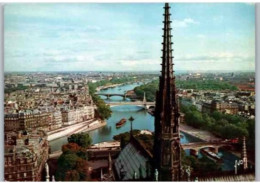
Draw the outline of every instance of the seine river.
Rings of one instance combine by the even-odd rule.
[[[115,125],[120,119],[124,118],[129,119],[131,115],[135,119],[133,122],[133,129],[137,129],[141,130],[146,129],[154,132],[154,117],[145,111],[142,107],[134,106],[116,106],[111,108],[112,109],[112,113],[111,117],[107,121],[107,125],[103,127],[89,132],[89,133],[92,138],[92,143],[97,143],[107,141],[113,141],[113,136],[125,132],[130,131],[130,123],[128,122],[120,128],[116,128]],[[237,157],[230,153],[220,149],[219,154],[223,159],[222,170],[234,170],[234,163]],[[126,90],[131,90],[135,87],[143,83],[135,83],[133,84],[124,85],[100,91],[100,93],[107,93],[114,94],[112,93],[123,94]],[[52,152],[60,150],[63,144],[67,143],[67,137],[63,137],[50,142]],[[201,141],[195,137],[182,133],[181,144]],[[123,101],[122,97],[116,96],[110,97],[110,100],[106,100],[106,97],[102,97],[106,102],[113,101]]]

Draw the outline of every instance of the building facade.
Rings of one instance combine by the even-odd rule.
[[[222,101],[213,100],[210,102],[203,102],[202,107],[202,112],[205,112],[210,113],[216,111],[223,113],[230,114],[238,114],[239,109],[239,105],[236,103],[230,103]]]
[[[48,157],[49,148],[46,134],[42,131],[34,131],[30,133],[20,131],[16,133],[14,132],[5,133],[5,153],[4,158],[5,162],[4,167],[5,172],[4,173],[6,181],[42,181],[42,172]]]
[[[95,111],[94,112],[94,107],[92,104],[91,106],[87,106],[81,107],[74,109],[67,109],[62,111],[62,122],[64,126],[67,126],[92,119],[94,119]]]
[[[45,130],[45,131],[49,128],[49,124],[52,118],[52,114],[50,113],[39,113],[28,112],[24,113],[10,114],[5,115],[5,131],[15,131],[26,130],[24,131],[37,129],[40,130]]]

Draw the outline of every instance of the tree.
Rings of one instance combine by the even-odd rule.
[[[69,137],[68,140],[69,143],[75,143],[84,148],[88,148],[91,145],[92,141],[92,140],[88,133],[84,133],[84,132],[82,133],[74,134]]]
[[[55,176],[58,181],[63,181],[65,180],[66,172],[70,170],[73,170],[76,165],[77,160],[79,157],[75,154],[63,154],[59,157],[58,162],[58,167],[56,172],[56,176]]]
[[[97,111],[99,115],[99,116],[102,120],[107,119],[111,116],[112,112],[109,106],[104,103],[99,103],[98,106]]]
[[[253,130],[254,122],[250,122],[250,120],[245,120],[245,119],[241,117],[236,115],[224,114],[217,111],[216,111],[212,113],[202,113],[197,110],[196,106],[181,106],[182,112],[186,113],[185,114],[185,121],[187,124],[196,128],[200,128],[208,130],[217,135],[223,138],[227,139],[240,137],[247,136],[251,134],[253,134]],[[249,127],[250,124],[250,129]]]
[[[62,152],[65,153],[76,153],[80,150],[80,146],[78,144],[74,143],[69,143],[62,146]]]
[[[64,181],[80,181],[80,176],[78,172],[79,171],[74,170],[70,170],[66,172]]]
[[[74,143],[69,143],[62,146],[62,152],[65,154],[74,153],[79,157],[85,160],[87,160],[87,149],[79,146],[78,144]]]
[[[76,166],[76,170],[77,170],[79,174],[80,180],[86,180],[84,181],[88,180],[88,173],[89,175],[88,169],[88,165],[86,160],[80,158],[80,159],[77,160]]]
[[[58,167],[56,173],[56,177],[58,181],[84,181],[88,180],[88,165],[86,159],[87,161],[87,149],[91,144],[92,139],[90,137],[88,133],[80,133],[78,134],[74,134],[69,137],[68,140],[69,143],[62,146],[62,155],[59,157],[58,162]]]
[[[79,157],[75,154],[71,153],[73,154],[63,154],[59,157],[58,162],[58,163],[60,166],[61,167],[64,169],[72,169],[74,168]]]

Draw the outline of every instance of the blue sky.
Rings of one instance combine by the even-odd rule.
[[[162,38],[163,3],[153,3],[147,4],[143,3],[101,4],[86,3],[76,4],[61,4],[10,4],[5,6],[5,36],[5,71],[160,71]],[[170,3],[171,9],[172,28],[175,71],[186,70],[200,71],[217,70],[246,71],[255,69],[255,13],[253,4],[229,3]]]

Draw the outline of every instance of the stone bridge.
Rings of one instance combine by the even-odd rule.
[[[183,144],[181,145],[184,150],[185,150],[189,149],[191,154],[197,156],[199,151],[202,149],[207,148],[208,148],[215,153],[218,153],[219,148],[224,147],[232,147],[232,143],[224,141],[209,142],[211,141],[207,142],[199,142]]]
[[[150,109],[148,108],[153,107],[155,106],[155,102],[148,102],[138,101],[132,102],[128,102],[124,101],[126,102],[113,102],[105,103],[108,105],[112,107],[116,106],[127,105],[138,106],[142,107],[146,109]]]
[[[125,101],[126,97],[129,97],[134,96],[126,93],[122,94],[110,93],[95,93],[100,96],[104,96],[108,99],[113,96],[121,96]]]

